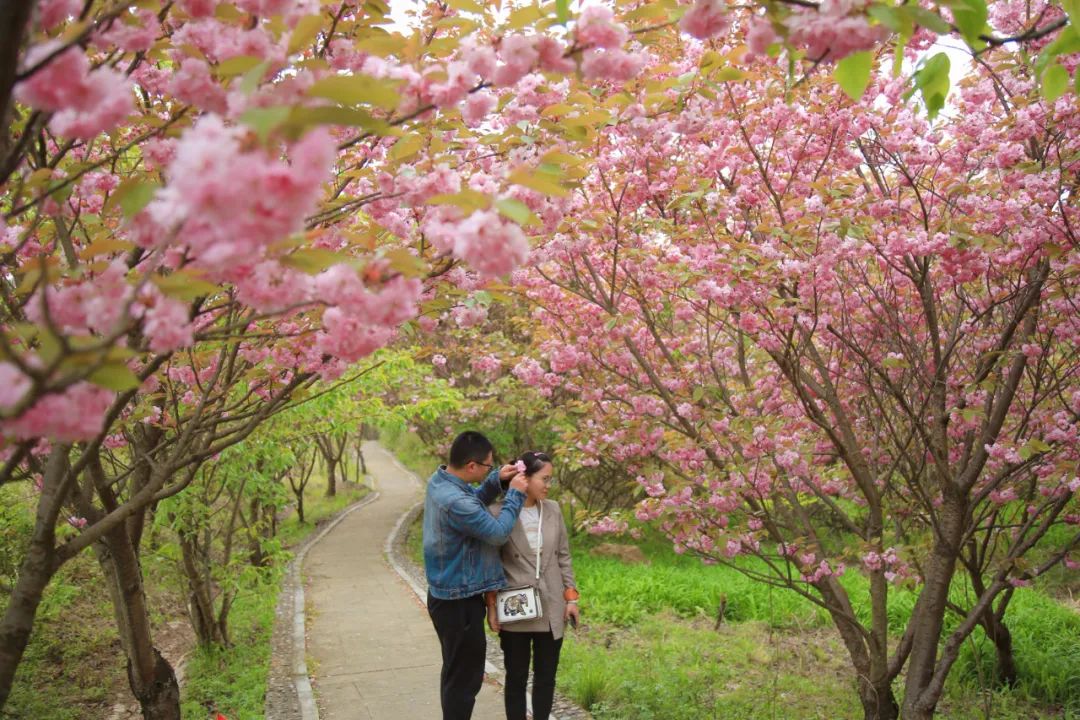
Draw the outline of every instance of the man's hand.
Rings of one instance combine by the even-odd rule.
[[[518,472],[517,468],[515,464],[507,464],[500,467],[499,472],[499,476],[500,480],[505,480],[510,478]]]
[[[494,633],[499,633],[501,629],[501,626],[497,619],[497,612],[496,607],[493,605],[488,607],[487,618],[489,626]]]
[[[517,473],[510,482],[510,488],[516,489],[523,493],[526,493],[527,485],[527,480],[524,473]]]

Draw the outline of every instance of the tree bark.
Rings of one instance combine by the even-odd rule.
[[[30,638],[36,614],[46,587],[62,564],[56,556],[55,541],[55,528],[60,509],[66,496],[64,487],[69,446],[56,446],[50,455],[42,481],[42,490],[38,503],[35,526],[6,609],[0,624],[0,710],[4,707],[9,696],[16,672]]]
[[[11,152],[14,139],[11,134],[13,110],[12,96],[18,67],[18,56],[23,44],[26,27],[30,20],[32,9],[35,3],[28,0],[0,0],[0,124],[3,128],[0,138],[0,162],[4,165],[0,169],[0,185],[4,184],[9,174],[15,169],[17,157],[8,157]]]
[[[945,613],[947,609],[948,593],[955,571],[966,514],[965,499],[948,483],[940,513],[940,530],[927,563],[923,590],[915,604],[910,622],[915,623],[901,713],[906,720],[928,720],[934,716],[938,697],[924,697],[924,692],[929,686],[934,674]]]
[[[192,626],[199,644],[205,647],[217,644],[223,644],[223,638],[219,631],[219,625],[215,621],[213,599],[210,586],[200,571],[199,555],[196,538],[186,531],[178,532],[182,553],[183,567],[189,590],[189,613]]]
[[[996,654],[995,675],[995,684],[1014,687],[1018,680],[1018,672],[1014,656],[1011,633],[1008,628],[993,611],[988,609],[984,616],[982,625],[988,637],[994,645]]]
[[[138,557],[126,528],[121,524],[105,534],[101,541],[94,546],[111,595],[122,647],[128,659],[128,678],[133,694],[139,702],[144,720],[180,720],[180,703],[178,682],[170,665],[153,645],[146,596]]]

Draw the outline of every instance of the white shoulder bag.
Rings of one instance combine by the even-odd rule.
[[[536,619],[543,617],[539,588],[541,552],[543,543],[542,526],[543,513],[542,509],[543,505],[542,500],[538,505],[538,517],[535,584],[503,589],[497,592],[496,599],[496,610],[498,622],[504,624]]]

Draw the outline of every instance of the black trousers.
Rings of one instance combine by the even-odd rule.
[[[484,676],[486,639],[483,626],[486,610],[482,595],[456,600],[446,600],[432,597],[429,591],[427,598],[428,610],[440,642],[442,654],[442,666],[440,680],[440,692],[443,720],[470,720],[476,697],[481,688]]]
[[[506,674],[504,699],[507,720],[526,720],[526,691],[531,653],[533,668],[533,682],[532,703],[534,720],[548,720],[552,707],[556,673],[563,639],[555,640],[551,632],[511,632],[504,630],[500,632],[500,642],[504,655]]]

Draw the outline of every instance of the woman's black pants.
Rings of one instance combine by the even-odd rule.
[[[533,685],[532,700],[534,720],[548,720],[552,707],[556,673],[563,639],[555,640],[551,632],[513,632],[502,629],[500,636],[506,671],[504,700],[507,720],[526,720],[526,691],[531,655],[533,667]]]

